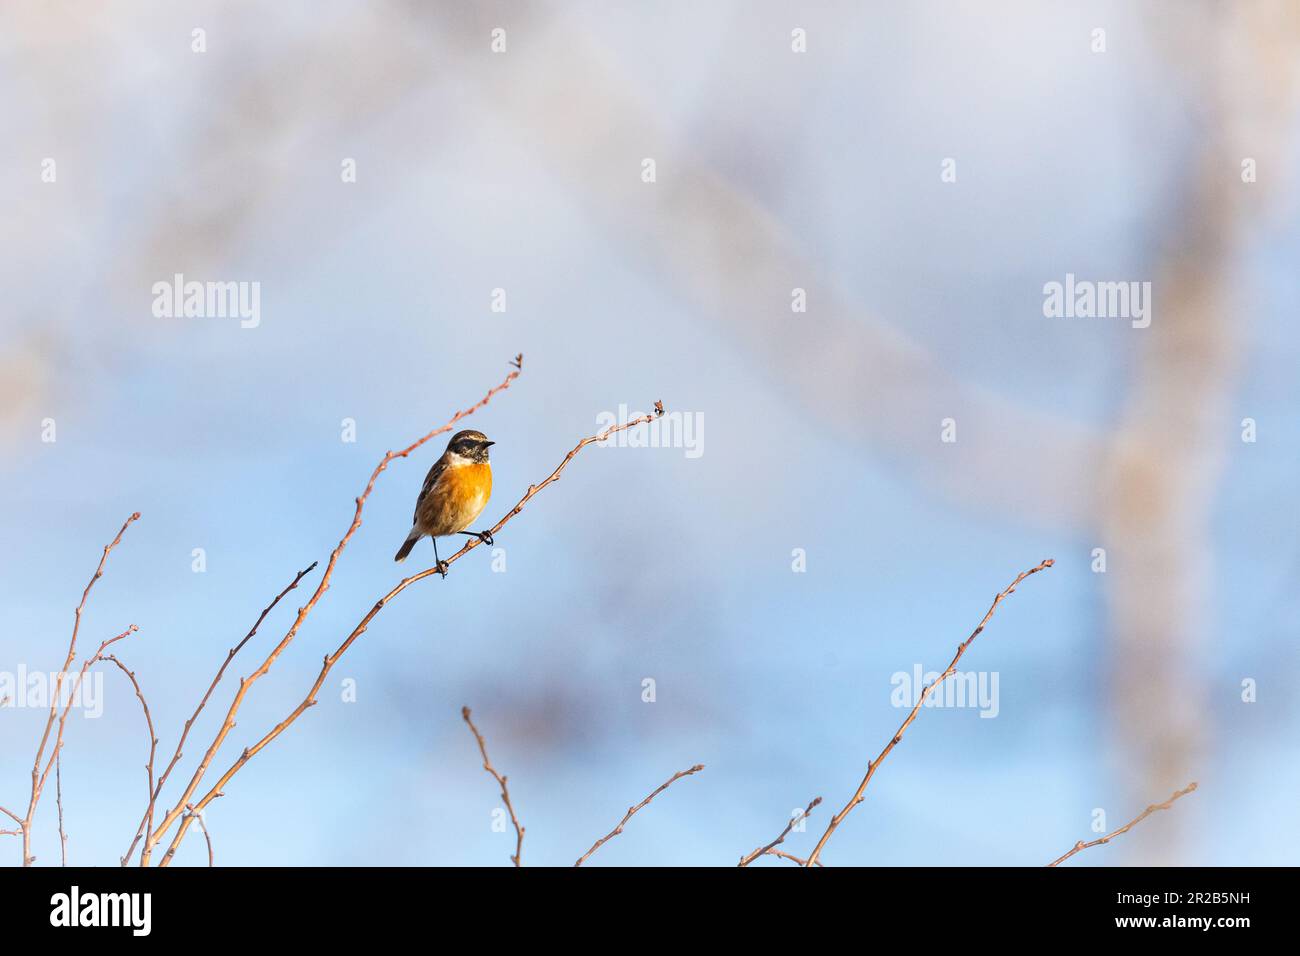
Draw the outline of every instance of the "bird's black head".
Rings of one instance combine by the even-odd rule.
[[[488,448],[495,443],[489,440],[484,434],[476,430],[464,430],[455,434],[451,439],[446,450],[451,453],[474,462],[488,462]]]

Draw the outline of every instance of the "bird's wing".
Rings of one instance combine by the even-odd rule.
[[[416,503],[415,512],[413,523],[418,523],[420,510],[423,502],[447,467],[447,459],[445,454],[433,464],[428,473]]]

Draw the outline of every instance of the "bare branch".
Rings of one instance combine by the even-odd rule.
[[[516,867],[521,867],[522,843],[525,831],[517,817],[512,804],[507,785],[507,778],[499,773],[492,765],[487,753],[484,739],[472,721],[470,707],[462,706],[462,716],[475,738],[482,756],[484,769],[495,778],[501,789],[501,795],[517,834],[516,851],[510,858]]]
[[[146,839],[141,854],[141,866],[147,865],[153,849],[172,825],[181,817],[215,755],[235,725],[235,717],[252,685],[269,671],[280,655],[293,640],[302,624],[328,588],[337,562],[351,538],[360,526],[363,508],[379,476],[394,459],[406,457],[435,436],[449,431],[457,422],[486,405],[499,392],[508,388],[521,373],[517,367],[473,405],[456,413],[443,425],[434,429],[401,451],[387,453],[373,471],[363,493],[355,499],[355,508],[352,522],[330,556],[317,589],[298,613],[290,629],[257,669],[243,679],[221,726],[181,797],[154,831]],[[202,810],[220,789],[220,784],[197,804]],[[176,839],[168,850],[169,859],[178,844]],[[181,823],[181,834],[188,826],[188,818]],[[251,755],[246,751],[241,761]]]
[[[678,772],[657,788],[638,804],[630,808],[616,827],[609,833],[595,842],[590,849],[575,862],[574,867],[579,867],[598,849],[609,840],[622,833],[624,827],[633,816],[652,801],[657,795],[665,790],[679,779],[691,775],[704,769],[704,765],[698,764],[683,771]]]
[[[66,855],[67,837],[64,827],[64,821],[61,788],[61,752],[56,750],[55,764],[56,784],[56,800],[59,836],[60,836],[61,866],[66,867],[67,863]]]
[[[222,794],[225,786],[244,765],[288,728],[310,707],[315,705],[316,697],[333,667],[341,657],[366,630],[373,619],[390,601],[411,585],[441,571],[435,566],[403,579],[385,595],[379,599],[333,653],[326,655],[317,678],[304,699],[292,712],[251,747],[247,747],[218,781],[194,806],[200,811]],[[578,442],[551,474],[538,484],[531,485],[523,497],[488,532],[493,538],[541,490],[558,479],[569,462],[584,448],[591,444],[605,440],[617,433],[648,422],[662,413],[662,405],[656,401],[656,411],[610,427]],[[478,537],[470,537],[465,545],[441,564],[444,571],[483,542]],[[189,819],[183,819],[169,846],[162,865],[169,864],[188,827]],[[160,838],[170,824],[166,819],[155,832],[155,837]],[[273,660],[277,649],[264,665],[263,674]],[[234,705],[227,721],[233,720]],[[247,687],[241,682],[241,695]]]
[[[102,642],[94,655],[84,662],[67,697],[67,702],[58,718],[57,729],[52,751],[46,763],[44,771],[34,778],[33,793],[27,815],[22,824],[24,850],[24,866],[28,866],[36,859],[30,855],[30,840],[32,820],[36,806],[62,748],[64,731],[68,716],[89,668],[104,658],[105,649],[139,630],[133,623],[123,632]]]
[[[57,704],[60,699],[64,677],[73,663],[82,615],[91,590],[96,582],[102,577],[109,554],[120,541],[129,525],[140,518],[140,512],[135,512],[128,517],[113,540],[104,547],[96,570],[84,589],[81,600],[74,612],[74,625],[65,663],[58,673],[49,715],[33,763],[29,804],[25,817],[21,822],[23,841],[23,866],[29,866],[32,861],[31,852],[31,826],[44,784],[49,772],[49,762],[44,773],[40,773],[40,765],[56,718]],[[59,721],[60,742],[63,728],[63,720]],[[56,740],[55,748],[56,754],[60,743]]]
[[[1019,574],[1010,585],[996,596],[984,617],[968,638],[958,646],[955,656],[945,670],[935,681],[923,688],[915,706],[874,761],[869,762],[866,773],[853,796],[840,812],[834,816],[807,861],[808,866],[815,864],[830,837],[845,818],[864,798],[863,794],[880,764],[901,740],[904,733],[918,715],[925,701],[936,686],[954,674],[957,664],[966,650],[984,629],[1001,602],[1012,593],[1023,580],[1054,565],[1054,559],[1046,559],[1038,565]]]
[[[1162,803],[1150,805],[1138,816],[1123,826],[1096,840],[1088,842],[1079,841],[1071,850],[1047,865],[1048,868],[1054,868],[1075,854],[1085,849],[1108,843],[1111,839],[1128,831],[1154,813],[1158,811],[1170,809],[1174,802],[1197,789],[1198,783],[1193,781],[1186,787],[1173,793],[1169,799]]]
[[[822,797],[818,796],[811,801],[803,811],[791,818],[785,828],[775,840],[765,846],[758,848],[740,859],[738,867],[746,867],[761,855],[770,854],[787,857],[790,855],[773,851],[775,847],[781,844],[797,823],[807,818],[811,811],[822,802]]]
[[[192,715],[185,723],[174,753],[167,766],[154,785],[151,779],[147,805],[134,838],[127,852],[121,859],[121,865],[126,866],[142,836],[153,831],[153,818],[157,800],[168,777],[182,756],[185,742],[191,729],[208,702],[232,660],[257,632],[262,623],[285,595],[297,588],[301,580],[315,568],[318,562],[313,562],[309,567],[297,573],[293,581],[281,591],[261,613],[250,630],[236,646],[231,648]],[[151,737],[155,737],[151,722],[150,724]]]
[[[207,845],[208,857],[208,866],[212,868],[215,864],[214,850],[209,831],[207,830],[206,823],[201,812],[196,812],[191,804],[187,808],[188,814],[194,817],[197,821],[200,829],[204,836]]]
[[[147,700],[144,696],[134,673],[127,668],[115,655],[110,654],[104,657],[118,667],[126,676],[130,682],[142,707],[150,742],[148,760],[146,765],[147,783],[146,793],[149,803],[146,812],[146,819],[151,819],[155,796],[154,781],[154,770],[156,751],[159,741],[156,734]],[[131,851],[128,851],[128,856],[122,859],[123,866]],[[133,840],[131,850],[136,846]],[[137,841],[141,832],[137,832]]]
[[[772,855],[792,862],[804,867],[809,866],[808,860],[780,850],[773,848],[765,851],[767,855]],[[818,861],[814,864],[818,867],[824,867],[823,863]]]

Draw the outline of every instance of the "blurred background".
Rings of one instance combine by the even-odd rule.
[[[804,856],[907,712],[890,702],[894,673],[942,669],[1002,587],[1047,556],[1058,563],[1010,596],[961,663],[1000,678],[996,719],[969,708],[925,709],[822,856],[832,864],[1046,864],[1092,832],[1098,809],[1111,830],[1193,779],[1201,789],[1121,838],[1068,863],[1282,864],[1297,859],[1300,464],[1297,183],[1300,8],[1289,2],[917,3],[63,3],[10,0],[0,10],[0,199],[3,203],[0,333],[0,671],[58,669],[83,585],[125,516],[141,511],[90,597],[80,651],[136,623],[141,632],[116,646],[149,698],[162,762],[223,657],[297,570],[329,556],[376,462],[478,399],[524,353],[523,377],[467,423],[495,438],[493,522],[606,415],[663,403],[696,424],[695,448],[590,448],[497,537],[497,562],[486,548],[401,594],[336,666],[316,706],[240,773],[206,815],[219,864],[509,865],[515,835],[492,828],[499,797],[459,712],[468,703],[525,826],[524,864],[569,864],[675,770],[707,765],[660,796],[587,865],[733,865],[818,794],[826,802],[782,848]],[[383,473],[329,590],[272,672],[255,686],[205,786],[301,700],[329,652],[401,574],[432,563],[393,565],[425,472],[446,441],[437,439]],[[69,863],[116,865],[143,813],[148,736],[131,686],[109,668],[101,718],[69,717],[61,772]],[[1152,322],[1043,316],[1044,283],[1084,280],[1152,282]],[[317,575],[275,610],[213,696],[162,799],[176,799],[238,686],[285,631]],[[259,282],[261,319],[155,317],[153,283],[186,280]],[[45,710],[0,708],[0,804],[22,812]],[[53,791],[35,818],[38,865],[59,861]],[[202,835],[192,829],[177,862],[206,864]],[[3,837],[0,863],[19,863],[18,839]]]

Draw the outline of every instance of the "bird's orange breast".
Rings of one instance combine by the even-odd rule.
[[[435,487],[427,497],[422,509],[421,522],[427,533],[437,536],[454,534],[463,530],[478,517],[486,505],[492,490],[492,478],[490,465],[486,463],[469,463],[449,466],[439,478]]]

